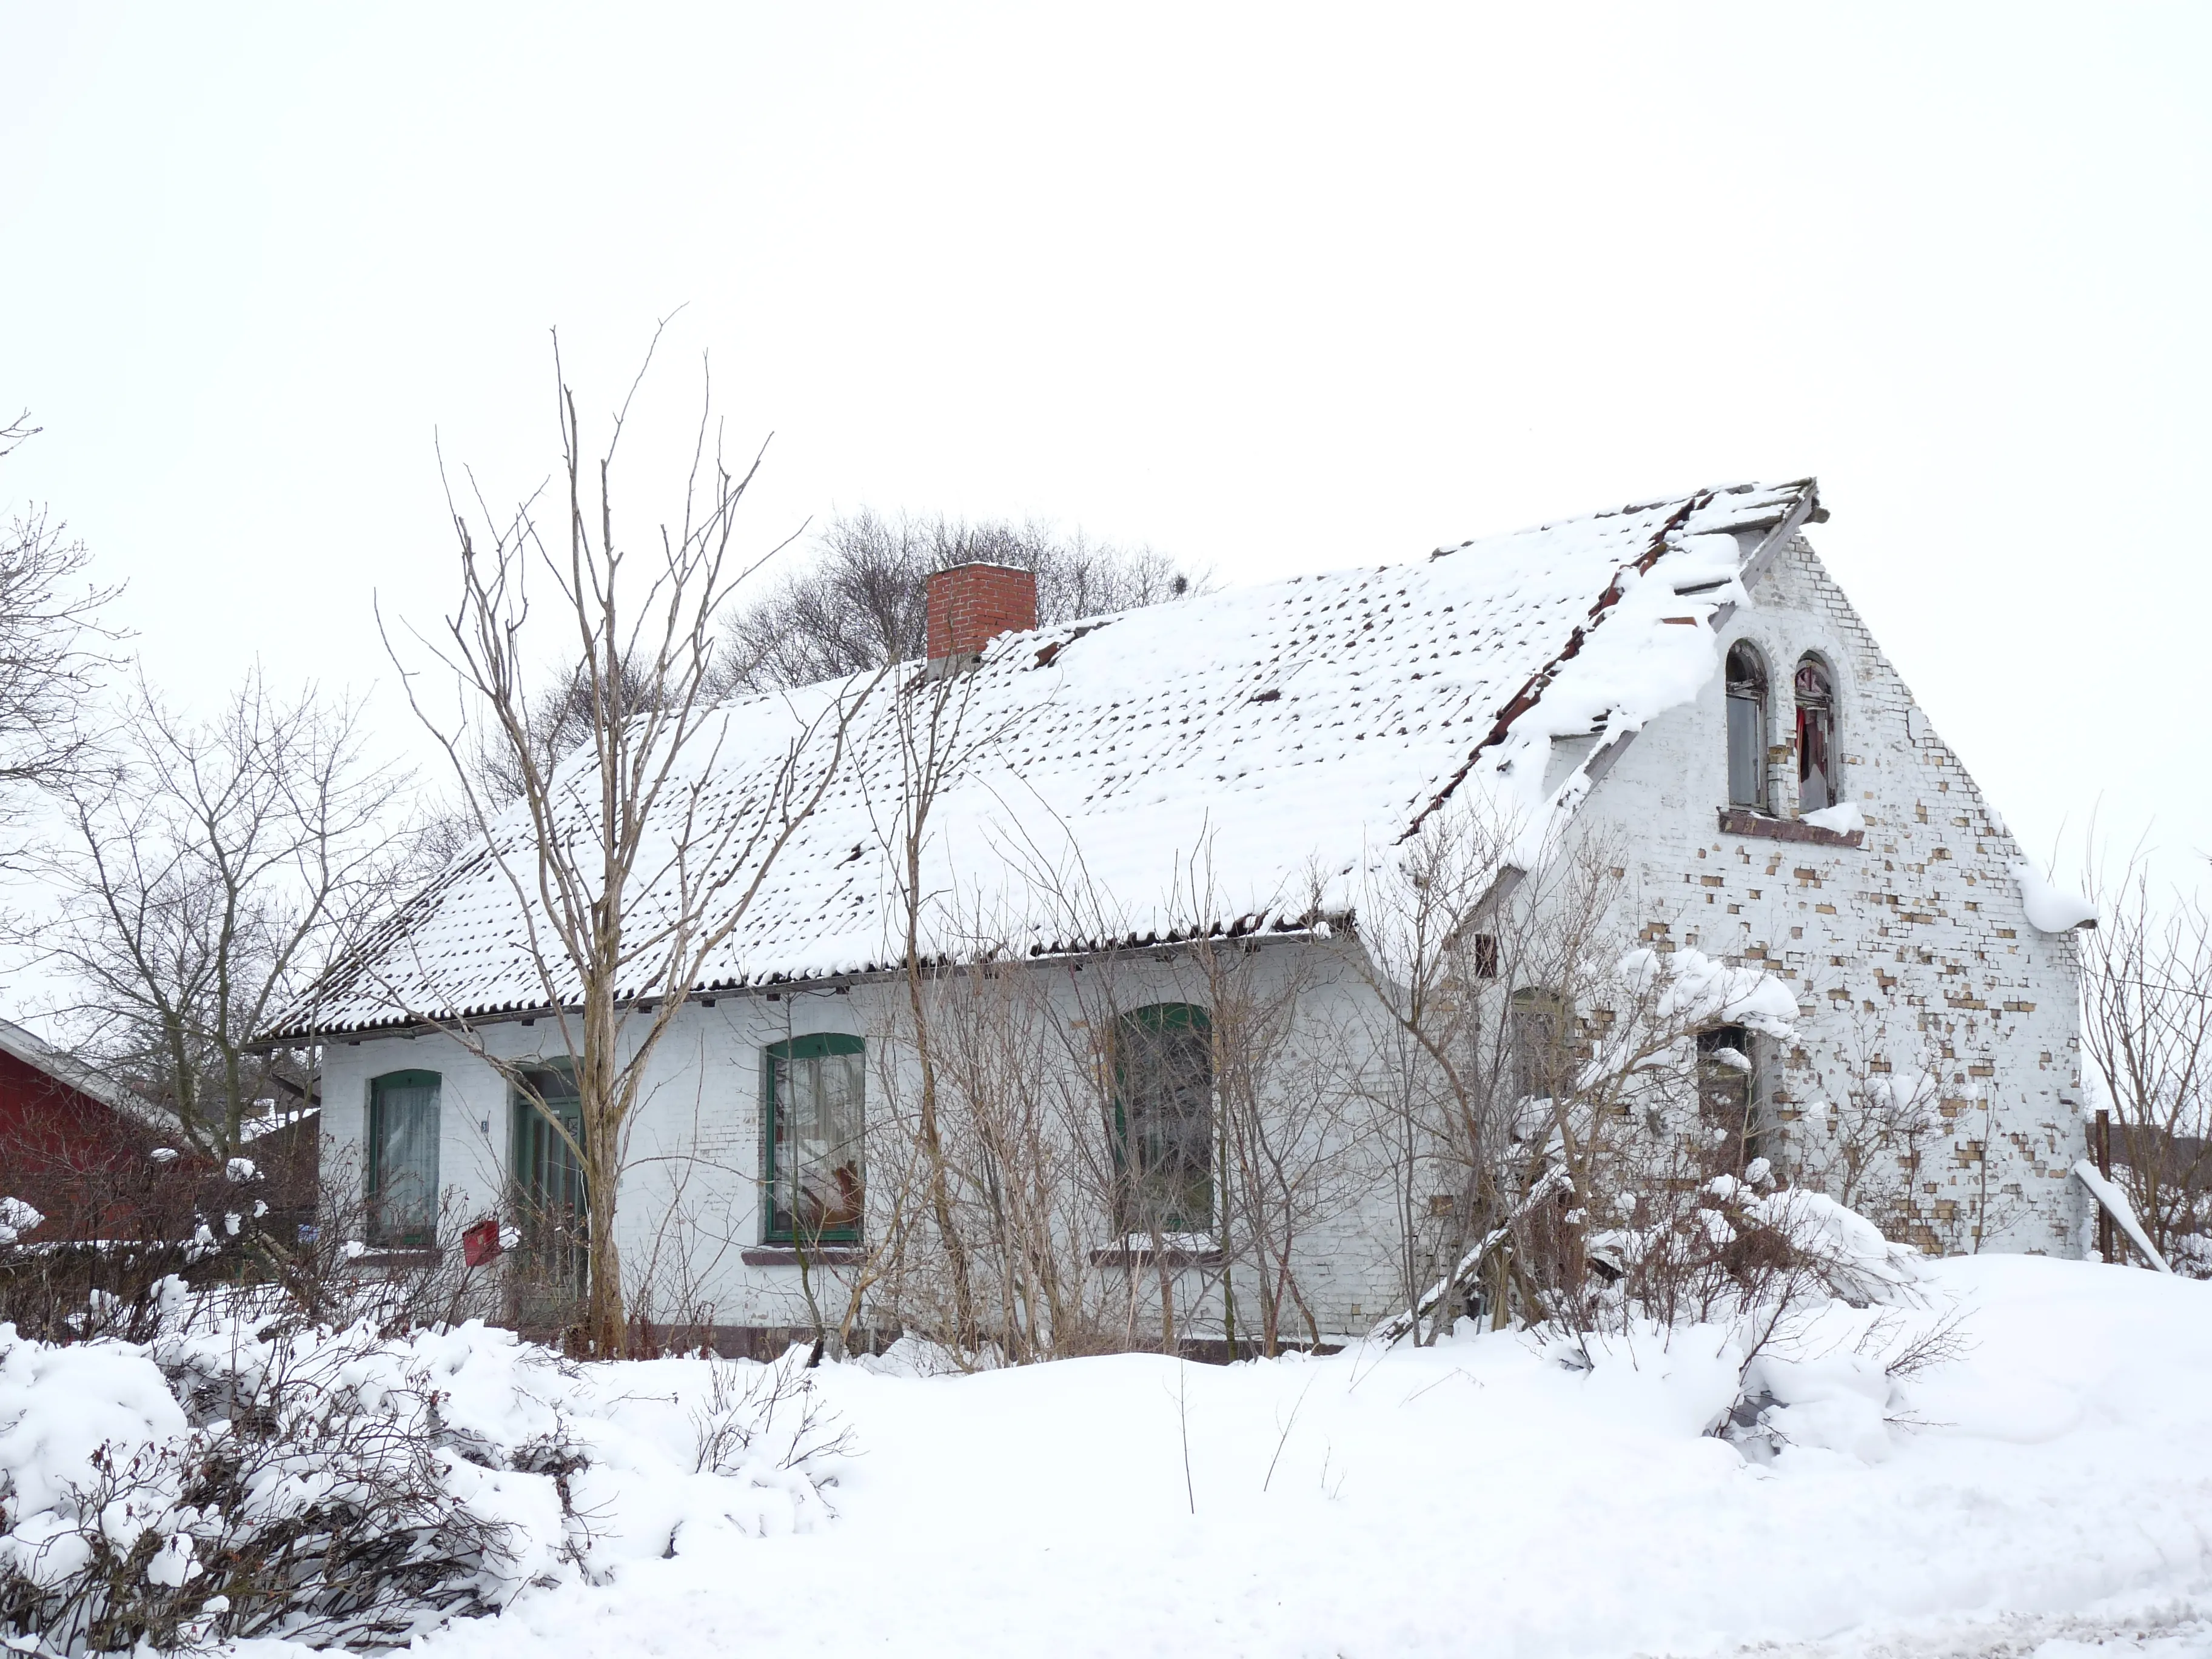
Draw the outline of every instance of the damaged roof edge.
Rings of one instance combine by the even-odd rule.
[[[1738,579],[1747,590],[1806,522],[1825,520],[1826,514],[1819,506],[1817,477],[1808,476],[1773,488],[1776,493],[1789,492],[1788,503],[1772,520],[1747,520],[1738,527],[1756,528],[1764,521],[1770,527],[1749,556],[1740,564]],[[1676,511],[1655,536],[1643,559],[1653,560],[1693,517],[1729,493],[1745,493],[1761,486],[1744,485],[1694,493],[1680,500]],[[1501,738],[1506,727],[1525,710],[1510,704],[1490,734],[1481,740],[1457,774],[1413,819],[1400,840],[1410,838],[1431,814],[1441,808],[1468,773],[1483,750]],[[1638,733],[1632,730],[1620,733],[1592,756],[1584,769],[1589,784],[1594,786],[1618,763]],[[1579,648],[1583,630],[1578,629],[1565,651],[1534,677],[1520,695],[1532,706],[1565,657],[1571,657]],[[1716,608],[1709,623],[1717,635],[1738,607],[1734,600]],[[1594,627],[1610,607],[1601,601],[1590,623]],[[1650,510],[1674,503],[1664,500],[1643,509],[1629,508],[1621,511]],[[1439,550],[1430,557],[1439,557],[1454,550]]]
[[[1806,523],[1825,522],[1829,515],[1820,504],[1817,478],[1808,477],[1789,486],[1797,490],[1796,499],[1740,566],[1739,580],[1747,593]],[[1717,635],[1726,625],[1738,609],[1738,602],[1732,600],[1715,609],[1710,624]]]
[[[1797,497],[1771,527],[1740,568],[1739,579],[1747,592],[1752,583],[1765,571],[1805,523],[1826,521],[1826,511],[1819,506],[1817,478],[1808,477],[1785,487],[1797,490]],[[1618,763],[1639,734],[1639,728],[1620,732],[1590,756],[1583,769],[1592,790]],[[1709,624],[1717,636],[1738,608],[1733,599],[1715,609]]]
[[[1819,506],[1817,478],[1808,477],[1785,487],[1797,489],[1797,497],[1740,567],[1739,579],[1747,591],[1806,523],[1826,521],[1826,511]],[[1615,766],[1639,734],[1640,728],[1622,732],[1589,757],[1583,769],[1591,789]],[[1738,608],[1733,599],[1716,608],[1709,623],[1717,636]]]

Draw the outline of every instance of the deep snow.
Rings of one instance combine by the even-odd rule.
[[[1501,1655],[1782,1651],[1842,1655],[2015,1653],[2072,1659],[2111,1639],[2167,1656],[2212,1650],[2212,1285],[2123,1268],[2007,1255],[1929,1264],[1927,1309],[1863,1346],[1885,1351],[1958,1310],[1969,1352],[1897,1386],[1857,1352],[1878,1312],[1835,1308],[1753,1379],[1778,1396],[1766,1420],[1790,1440],[1768,1463],[1703,1431],[1733,1397],[1735,1365],[1710,1330],[1618,1348],[1577,1370],[1518,1334],[1464,1334],[1437,1348],[1209,1367],[1131,1355],[966,1376],[915,1377],[858,1364],[822,1367],[818,1384],[853,1432],[823,1524],[760,1538],[728,1528],[678,1529],[668,1556],[670,1504],[636,1486],[605,1493],[608,1523],[630,1533],[605,1581],[528,1594],[501,1617],[453,1626],[420,1643],[436,1659],[541,1653],[572,1659],[706,1653]],[[608,1368],[598,1387],[657,1422],[699,1371],[696,1361]]]

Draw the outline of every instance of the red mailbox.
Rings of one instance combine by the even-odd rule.
[[[464,1258],[466,1265],[471,1267],[483,1267],[501,1254],[501,1228],[496,1217],[488,1217],[467,1227],[463,1235]]]

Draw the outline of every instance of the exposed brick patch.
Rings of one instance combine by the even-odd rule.
[[[1722,834],[1816,845],[1856,848],[1863,844],[1864,831],[1836,832],[1798,819],[1781,819],[1757,813],[1743,808],[1733,807],[1719,810],[1719,829]]]

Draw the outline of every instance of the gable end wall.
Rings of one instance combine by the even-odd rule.
[[[2067,1173],[2083,1151],[2076,941],[2033,929],[2011,868],[2021,852],[1806,541],[1798,537],[1778,556],[1719,632],[1715,665],[1739,638],[1758,646],[1769,669],[1770,793],[1777,815],[1796,815],[1792,672],[1804,653],[1818,652],[1834,670],[1844,789],[1869,824],[1860,849],[1721,834],[1717,811],[1727,801],[1723,678],[1717,671],[1696,701],[1652,722],[1593,792],[1583,822],[1632,849],[1627,927],[1662,951],[1685,946],[1774,972],[1792,987],[1801,1008],[1799,1042],[1766,1047],[1760,1085],[1789,1165],[1875,1212],[1904,1200],[1886,1218],[1893,1229],[1928,1249],[1992,1248],[2078,1255],[2082,1198]],[[1922,1136],[1882,1136],[1870,1121],[1886,1087],[1908,1097],[1921,1076],[1933,1079],[1934,1127]]]

